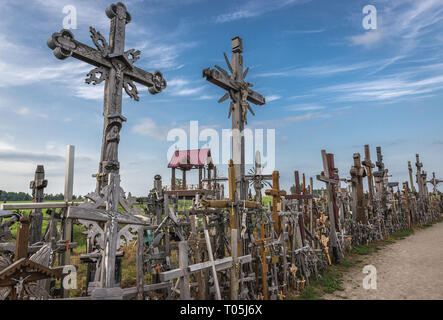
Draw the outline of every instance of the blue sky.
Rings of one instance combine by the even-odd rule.
[[[374,162],[376,146],[381,145],[386,166],[393,176],[392,181],[407,180],[407,160],[415,161],[415,153],[419,153],[428,175],[434,170],[438,177],[443,177],[443,109],[441,105],[443,93],[443,3],[439,0],[341,1],[277,0],[273,1],[131,0],[124,2],[132,16],[126,35],[126,49],[141,49],[141,58],[135,65],[148,71],[161,70],[169,85],[161,94],[153,96],[139,85],[140,102],[123,99],[123,113],[128,119],[122,130],[119,150],[123,188],[137,195],[144,195],[152,186],[153,175],[160,173],[168,185],[170,180],[166,154],[172,143],[165,140],[167,132],[174,128],[187,128],[190,121],[198,120],[200,128],[228,129],[232,122],[227,118],[228,102],[218,105],[217,100],[225,92],[202,79],[202,69],[217,64],[226,68],[222,53],[230,54],[230,39],[238,35],[243,38],[245,66],[251,67],[246,79],[267,99],[266,106],[254,107],[256,115],[248,117],[250,128],[276,129],[276,169],[280,171],[282,188],[292,185],[294,169],[315,177],[322,169],[320,150],[324,149],[335,154],[340,175],[348,177],[354,151],[362,153],[364,144],[370,144]],[[0,189],[11,191],[27,191],[37,164],[44,164],[49,182],[47,193],[63,192],[65,145],[76,145],[74,194],[84,194],[94,189],[95,183],[91,175],[97,171],[102,131],[103,85],[94,86],[84,83],[85,74],[93,68],[72,58],[60,62],[45,45],[48,37],[62,28],[64,5],[74,5],[77,10],[77,30],[72,30],[77,40],[92,46],[88,26],[93,26],[108,39],[109,21],[103,10],[113,1],[56,0],[13,1],[2,0],[2,18],[0,22]],[[364,30],[362,8],[369,3],[377,8],[377,30]],[[226,167],[220,166],[221,173],[227,173]]]

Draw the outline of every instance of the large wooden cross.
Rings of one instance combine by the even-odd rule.
[[[371,207],[373,205],[374,197],[374,184],[372,175],[372,171],[375,166],[375,164],[371,161],[369,145],[365,145],[364,147],[365,153],[365,157],[362,163],[364,167],[365,165],[368,182],[369,198]]]
[[[286,191],[282,190],[280,190],[279,185],[279,172],[277,171],[273,171],[272,178],[272,189],[269,189],[265,190],[265,194],[268,195],[272,196],[272,215],[273,219],[274,229],[277,233],[279,236],[281,232],[280,233],[281,228],[278,213],[278,204],[280,203],[280,199],[281,197],[286,195]]]
[[[337,262],[343,254],[340,247],[337,236],[337,231],[339,231],[339,219],[337,201],[337,197],[336,193],[335,186],[340,184],[339,176],[338,175],[338,171],[335,167],[334,160],[334,155],[330,153],[326,153],[325,149],[321,151],[323,166],[323,170],[321,174],[316,176],[317,180],[321,181],[326,183],[327,189],[328,207],[330,225],[329,242],[333,250],[335,262]]]
[[[132,98],[137,101],[139,100],[138,92],[134,82],[146,86],[151,94],[156,94],[162,91],[167,85],[160,71],[152,73],[147,72],[134,66],[140,55],[140,51],[132,49],[125,51],[124,46],[126,24],[132,20],[124,4],[120,3],[110,5],[106,10],[106,14],[111,20],[109,42],[98,32],[90,26],[91,37],[96,49],[90,47],[74,39],[74,35],[68,30],[64,29],[48,38],[47,44],[53,51],[55,56],[59,59],[65,59],[71,56],[96,67],[87,74],[86,83],[95,85],[105,81],[104,100],[104,121],[103,134],[99,172],[97,176],[97,191],[101,192],[102,188],[107,185],[108,173],[119,174],[118,154],[119,134],[122,124],[126,119],[122,114],[122,88]]]
[[[210,82],[222,88],[227,91],[218,101],[220,103],[231,97],[229,109],[228,117],[232,117],[232,156],[234,160],[238,193],[237,199],[242,200],[246,200],[247,196],[247,183],[245,180],[245,145],[243,133],[245,123],[247,123],[246,115],[249,110],[254,116],[254,112],[248,103],[248,101],[256,105],[265,105],[265,99],[262,95],[248,88],[253,86],[244,80],[250,68],[243,71],[243,57],[241,54],[243,50],[242,39],[239,37],[234,37],[231,43],[233,55],[230,63],[225,52],[224,54],[225,60],[231,74],[222,68],[216,65],[214,69],[207,68],[203,70],[203,76]]]
[[[368,221],[365,212],[364,201],[363,179],[366,175],[365,168],[361,166],[360,155],[359,153],[354,153],[353,157],[354,161],[354,164],[351,169],[350,172],[354,197],[354,203],[355,207],[353,209],[353,214],[356,220],[356,222],[360,222],[366,225]]]

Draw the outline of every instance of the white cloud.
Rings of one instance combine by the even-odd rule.
[[[134,133],[144,136],[148,136],[156,139],[162,141],[166,140],[167,134],[167,129],[168,128],[159,126],[150,118],[143,118],[138,121],[138,124],[134,125],[131,130]]]
[[[263,15],[265,13],[281,9],[297,4],[301,4],[311,1],[309,0],[275,0],[271,1],[265,0],[252,0],[254,1],[249,1],[240,7],[235,9],[231,12],[219,15],[214,19],[218,23],[222,23],[229,22],[241,19],[254,17]]]
[[[270,102],[275,101],[281,99],[281,96],[277,95],[271,95],[269,96],[268,96],[265,98],[266,102]]]

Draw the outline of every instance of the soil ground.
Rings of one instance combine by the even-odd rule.
[[[341,276],[341,290],[326,294],[321,298],[326,299],[427,299],[443,299],[443,223],[439,222],[429,227],[417,230],[411,235],[400,240],[383,245],[371,254],[359,256],[357,262],[347,269]],[[377,276],[377,289],[363,289],[363,279],[368,275],[363,273],[364,265],[372,265],[376,268]]]

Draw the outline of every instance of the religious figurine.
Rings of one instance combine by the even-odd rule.
[[[118,145],[120,138],[119,133],[119,129],[118,125],[113,125],[106,136],[106,160],[107,161],[117,162],[118,160]]]

